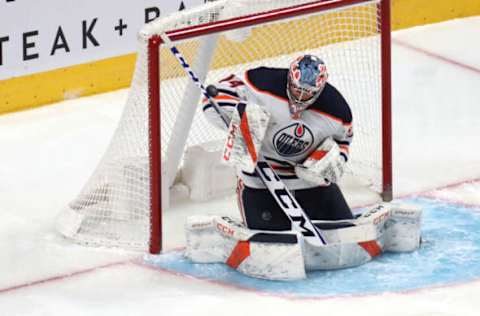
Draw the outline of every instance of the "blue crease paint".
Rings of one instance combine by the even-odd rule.
[[[339,270],[310,272],[307,279],[290,282],[262,280],[248,277],[223,264],[195,264],[184,258],[181,251],[172,252],[149,258],[146,263],[168,270],[188,275],[263,292],[301,297],[328,297],[332,296],[378,294],[388,292],[401,292],[440,286],[446,286],[480,279],[480,208],[469,208],[451,203],[424,198],[416,198],[400,201],[406,203],[413,203],[423,207],[422,224],[422,234],[423,242],[419,250],[411,253],[385,253],[370,262],[358,267]]]

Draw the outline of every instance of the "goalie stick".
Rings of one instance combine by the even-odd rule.
[[[307,242],[315,246],[325,246],[327,243],[320,230],[314,225],[309,217],[285,185],[271,167],[266,161],[258,161],[255,170],[280,207],[291,221],[294,230],[302,234]],[[227,127],[229,127],[229,120],[213,98],[216,89],[213,85],[208,87],[209,91],[205,87],[200,81],[176,46],[172,43],[166,33],[162,33],[160,36],[163,42],[169,49],[193,82],[198,86],[204,96],[209,100],[213,107]]]

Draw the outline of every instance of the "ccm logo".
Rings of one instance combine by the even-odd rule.
[[[361,217],[368,217],[376,213],[384,208],[382,205],[380,205],[374,208],[375,209],[370,210],[365,214]]]
[[[232,124],[229,130],[229,135],[228,133],[227,141],[225,147],[223,158],[225,161],[229,161],[232,149],[233,149],[234,143],[235,141],[237,128],[238,128],[236,124]]]
[[[233,237],[235,232],[232,228],[226,226],[220,223],[217,223],[216,228],[217,226],[217,230],[221,232],[223,234],[230,237]]]

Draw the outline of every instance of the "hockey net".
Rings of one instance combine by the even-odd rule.
[[[148,24],[139,33],[137,62],[129,95],[125,109],[109,147],[90,179],[76,199],[71,202],[58,218],[57,227],[62,234],[82,244],[101,246],[112,246],[158,253],[161,249],[161,213],[168,205],[169,189],[182,180],[177,171],[190,172],[184,161],[185,151],[196,146],[222,144],[225,134],[209,126],[201,112],[199,92],[167,48],[162,47],[159,35],[166,32],[203,82],[212,83],[233,73],[241,74],[248,68],[260,66],[287,67],[293,58],[300,54],[311,53],[320,56],[326,63],[329,70],[329,81],[339,89],[352,107],[355,135],[351,150],[348,174],[359,186],[366,187],[379,194],[391,194],[391,170],[389,152],[389,31],[389,1],[341,0],[322,1],[280,0],[220,0],[189,10],[178,12]]]

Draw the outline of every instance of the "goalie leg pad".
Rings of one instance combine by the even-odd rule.
[[[309,245],[305,245],[305,258],[307,270],[342,268],[356,266],[369,261],[384,251],[399,252],[410,252],[419,248],[421,240],[421,208],[410,205],[402,205],[391,203],[382,203],[367,210],[358,218],[353,220],[333,221],[314,221],[315,226],[324,227],[328,223],[345,227],[323,231],[329,246],[322,248],[313,247]],[[350,226],[344,224],[354,224]]]
[[[391,210],[388,204],[380,204],[364,212],[359,218],[351,220],[341,220],[333,221],[313,220],[314,225],[321,229],[328,245],[324,247],[316,247],[305,243],[305,262],[307,271],[312,270],[326,270],[353,267],[363,264],[382,253],[384,245],[384,227],[390,216]]]
[[[306,277],[302,251],[303,243],[302,236],[295,232],[279,232],[257,231],[250,230],[239,223],[227,217],[213,216],[195,216],[187,219],[186,229],[187,239],[187,247],[184,255],[195,263],[224,263],[244,274],[253,277],[274,280],[293,280],[302,279]]]
[[[305,266],[307,271],[324,270],[330,270],[354,267],[361,265],[372,260],[373,257],[367,252],[357,243],[351,243],[330,245],[323,247],[316,247],[306,243],[305,246]]]
[[[385,226],[385,251],[398,252],[408,252],[413,251],[419,248],[421,241],[421,218],[422,210],[419,206],[400,204],[391,204],[391,215]]]

